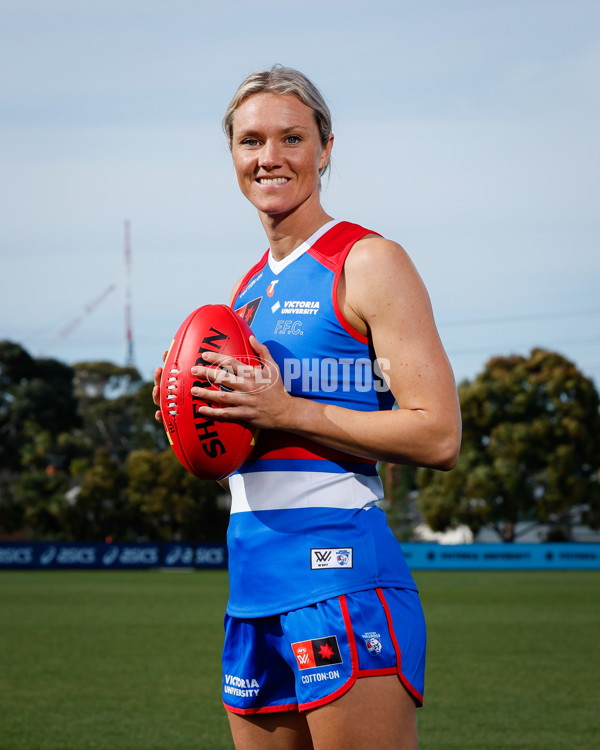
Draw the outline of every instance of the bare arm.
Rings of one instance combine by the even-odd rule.
[[[319,433],[328,440],[327,444],[360,455],[394,462],[451,468],[456,461],[460,440],[460,413],[453,374],[435,326],[428,294],[409,257],[399,245],[374,236],[356,244],[348,257],[338,297],[344,316],[361,333],[370,335],[374,349],[399,408],[385,412],[357,412],[330,406],[319,408],[317,403],[306,400],[294,404],[294,431],[316,440]]]

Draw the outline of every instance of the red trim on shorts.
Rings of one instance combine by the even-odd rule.
[[[390,611],[381,588],[377,588],[376,591],[384,609],[392,642],[396,653],[397,665],[397,673],[400,680],[403,685],[419,706],[423,706],[423,697],[409,682],[402,672],[402,668],[401,653],[394,630]]]
[[[397,675],[398,671],[396,667],[391,667],[389,668],[374,669],[364,670],[359,670],[357,675],[359,678],[366,677],[378,676]]]
[[[223,704],[227,711],[240,715],[247,715],[271,713],[290,711],[294,711],[298,710],[298,703],[269,706],[256,708],[242,709],[230,706],[223,701]]]
[[[346,601],[345,595],[340,595],[338,599],[346,629],[351,655],[351,674],[348,680],[342,686],[332,693],[325,697],[311,702],[298,705],[298,710],[304,711],[316,708],[325,705],[334,701],[347,692],[354,684],[358,676],[358,655],[353,631]]]

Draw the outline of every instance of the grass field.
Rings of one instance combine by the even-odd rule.
[[[226,575],[221,572],[172,573],[158,572],[42,572],[0,572],[0,750],[179,750],[218,750],[231,747],[226,717],[220,699],[220,657],[223,613],[227,594]],[[505,573],[432,572],[416,574],[427,618],[429,638],[425,706],[418,714],[422,750],[596,750],[600,745],[600,576],[596,573],[559,572]]]

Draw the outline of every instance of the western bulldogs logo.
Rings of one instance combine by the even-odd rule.
[[[381,637],[379,633],[371,632],[362,635],[362,637],[368,650],[372,654],[377,655],[381,654],[382,650],[382,644],[380,639]]]
[[[337,553],[337,561],[340,566],[345,566],[349,564],[350,558],[350,550],[339,550]]]

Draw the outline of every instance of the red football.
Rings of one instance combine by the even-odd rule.
[[[191,395],[192,386],[221,390],[219,383],[200,381],[189,372],[195,364],[207,364],[201,355],[207,351],[218,352],[253,367],[261,365],[249,344],[249,338],[252,333],[246,322],[229,307],[223,304],[201,306],[187,317],[176,333],[164,363],[160,386],[160,402],[163,421],[171,446],[183,466],[201,479],[221,479],[233,472],[247,459],[253,447],[255,430],[243,423],[218,421],[197,413],[197,407],[209,403]]]

